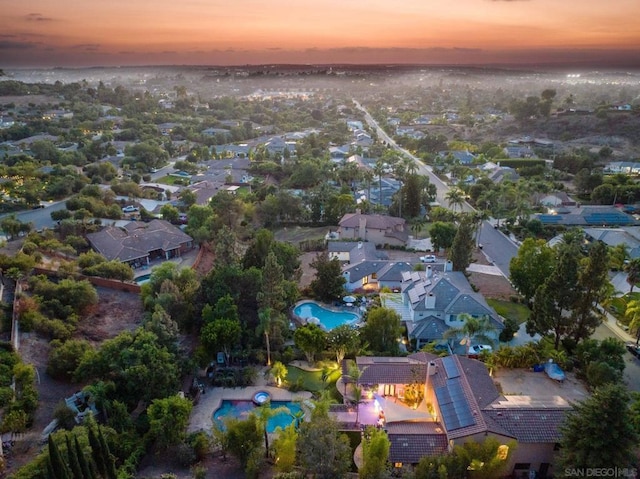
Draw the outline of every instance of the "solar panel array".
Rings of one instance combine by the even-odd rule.
[[[452,379],[461,376],[453,356],[447,356],[442,359],[442,362],[448,379]]]
[[[632,222],[629,216],[623,213],[592,213],[584,216],[585,222],[588,224],[627,224]]]
[[[549,224],[557,224],[561,222],[563,217],[559,215],[541,214],[539,216],[538,214],[538,218],[542,223]]]
[[[417,303],[420,299],[420,297],[415,289],[409,289],[408,291],[409,301],[413,304]]]
[[[459,377],[447,380],[447,385],[435,389],[436,396],[446,430],[451,431],[473,425],[476,423],[465,396]]]

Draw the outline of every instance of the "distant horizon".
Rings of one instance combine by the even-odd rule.
[[[136,68],[217,68],[239,69],[248,68],[310,68],[363,69],[403,69],[420,68],[485,69],[508,70],[548,70],[557,71],[562,70],[573,71],[577,69],[586,70],[615,70],[640,71],[640,52],[637,59],[629,59],[619,58],[600,61],[586,60],[528,61],[512,62],[474,63],[400,62],[288,62],[238,63],[132,63],[113,64],[51,65],[0,65],[0,69],[7,71],[12,70],[66,70]]]
[[[31,68],[162,65],[368,64],[514,65],[580,63],[592,65],[640,65],[640,3],[636,0],[563,0],[408,0],[392,3],[387,0],[297,0],[272,0],[265,2],[258,0],[186,0],[179,2],[164,0],[113,0],[106,2],[27,0],[5,0],[0,25],[0,68]]]

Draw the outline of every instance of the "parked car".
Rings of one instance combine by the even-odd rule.
[[[492,346],[488,345],[474,345],[476,346],[471,346],[469,349],[469,354],[472,355],[478,355],[483,352],[488,352],[488,353],[492,352]]]
[[[627,344],[626,342],[626,349],[633,355],[637,357],[640,357],[640,348],[637,344],[632,342],[628,342]]]
[[[420,257],[420,261],[424,263],[435,263],[437,258],[436,257],[435,255],[426,255]]]
[[[129,205],[124,207],[123,206],[122,211],[125,213],[129,213],[136,212],[140,209],[139,208],[132,205]]]

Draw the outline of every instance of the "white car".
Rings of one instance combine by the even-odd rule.
[[[469,354],[472,355],[477,355],[481,353],[487,351],[485,352],[491,353],[492,351],[492,346],[488,345],[474,345],[476,346],[471,346],[469,349]]]
[[[434,255],[426,255],[420,257],[420,261],[423,263],[435,263],[436,261],[436,256]]]
[[[125,213],[129,213],[138,211],[138,208],[134,206],[130,205],[123,207],[122,210]]]

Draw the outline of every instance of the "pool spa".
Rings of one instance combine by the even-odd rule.
[[[224,427],[224,419],[229,418],[243,419],[258,407],[250,400],[223,400],[220,407],[213,414],[213,423],[221,427]],[[284,407],[288,408],[289,412],[284,411],[277,414],[268,419],[267,424],[267,433],[273,433],[278,427],[285,428],[296,420],[295,415],[302,410],[301,405],[295,402],[269,401],[269,405],[273,409]]]
[[[327,331],[344,324],[351,324],[355,323],[360,319],[360,315],[351,312],[335,311],[326,308],[313,301],[306,301],[297,305],[294,309],[294,314],[301,318],[305,319],[310,323],[315,322],[309,320],[312,318],[316,318],[320,325]]]

